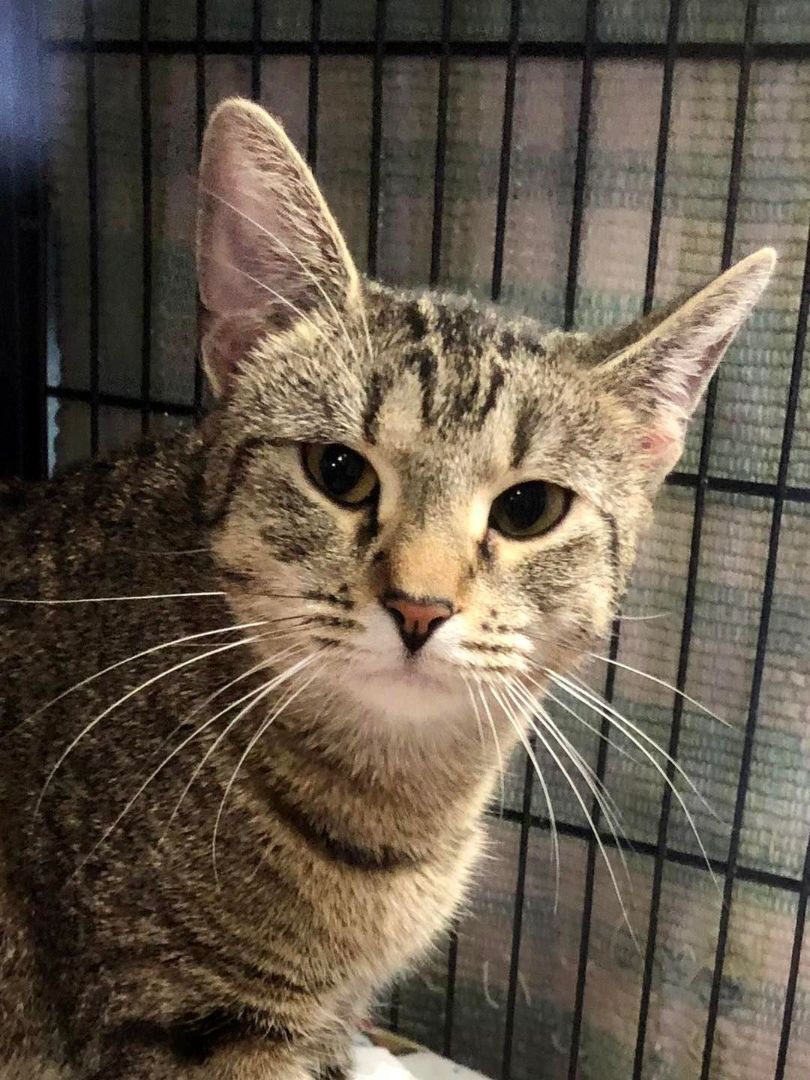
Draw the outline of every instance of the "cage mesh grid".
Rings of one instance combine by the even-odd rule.
[[[262,96],[262,59],[270,54],[308,57],[307,158],[317,169],[320,74],[322,56],[368,56],[373,63],[366,266],[376,272],[379,245],[384,63],[389,56],[438,57],[438,69],[429,282],[440,281],[451,59],[469,56],[503,59],[505,79],[490,294],[496,302],[502,295],[517,80],[521,57],[568,58],[582,63],[568,262],[565,285],[564,326],[570,330],[575,321],[589,157],[595,62],[599,59],[648,57],[664,64],[642,311],[649,312],[654,299],[663,214],[674,78],[679,58],[735,61],[739,70],[720,268],[730,266],[735,238],[752,65],[756,59],[809,59],[810,44],[757,41],[757,0],[746,0],[741,42],[680,41],[682,0],[670,0],[663,42],[599,40],[599,0],[586,0],[581,40],[538,41],[522,33],[522,0],[510,0],[507,36],[481,39],[453,38],[453,0],[441,0],[439,36],[428,40],[394,40],[386,34],[386,0],[375,0],[372,37],[342,40],[323,38],[323,2],[311,1],[308,38],[277,39],[265,36],[262,2],[251,0],[251,36],[231,41],[207,37],[207,0],[196,0],[194,38],[154,38],[150,33],[150,0],[138,4],[138,36],[130,39],[98,37],[93,0],[83,0],[83,36],[47,41],[38,28],[33,4],[15,9],[9,36],[19,53],[20,85],[36,92],[42,56],[51,51],[82,56],[86,83],[86,160],[89,238],[89,387],[46,385],[47,263],[47,201],[43,152],[25,159],[10,140],[4,153],[2,242],[13,277],[3,299],[1,374],[7,378],[12,406],[0,468],[8,474],[43,475],[46,467],[46,398],[89,405],[89,452],[98,453],[100,412],[107,406],[138,412],[141,432],[147,434],[156,415],[200,416],[204,388],[197,360],[192,402],[163,401],[152,394],[152,114],[151,64],[155,56],[189,55],[194,58],[196,134],[199,150],[207,111],[206,62],[211,55],[236,55],[249,59],[251,96]],[[767,650],[782,522],[786,504],[810,502],[810,487],[788,484],[791,447],[797,418],[810,298],[810,235],[809,231],[776,482],[712,475],[709,470],[717,391],[716,381],[708,389],[697,470],[675,472],[669,482],[695,494],[676,682],[678,692],[685,689],[689,665],[707,495],[710,491],[762,497],[771,504],[770,528],[743,745],[727,857],[709,859],[724,884],[700,1067],[701,1080],[710,1078],[736,882],[760,884],[798,896],[775,1079],[785,1076],[810,891],[810,839],[801,877],[772,872],[740,861],[741,837]],[[99,355],[99,216],[96,64],[100,55],[136,57],[139,63],[140,103],[143,320],[139,396],[102,391]],[[655,843],[617,838],[600,828],[600,842],[607,848],[622,847],[650,861],[653,868],[632,1077],[643,1077],[663,881],[667,864],[707,872],[701,856],[669,844],[672,792],[664,786]],[[524,894],[531,835],[549,831],[550,821],[532,810],[533,770],[526,758],[521,808],[504,808],[499,815],[519,831],[500,1076],[511,1076],[524,918]],[[582,844],[586,852],[579,949],[567,1071],[570,1080],[577,1078],[585,1012],[598,848],[592,832],[582,824],[558,821],[560,834]],[[453,1053],[459,937],[455,927],[448,938],[442,1044],[443,1053]],[[684,698],[673,694],[666,773],[673,781],[678,758]],[[8,103],[26,117],[42,151],[41,103],[37,92]],[[603,716],[595,774],[604,781],[608,762],[609,719]],[[607,702],[614,700],[616,668],[609,666],[603,689]],[[395,988],[387,1017],[393,1029],[399,1025],[399,999]],[[620,625],[617,620],[610,643],[610,658],[618,658]],[[595,798],[590,811],[598,829],[602,825],[600,805]]]

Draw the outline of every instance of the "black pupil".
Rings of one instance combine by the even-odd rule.
[[[547,498],[546,485],[540,482],[531,482],[508,489],[501,497],[501,503],[504,514],[513,527],[518,530],[525,530],[531,528],[544,514],[546,510]]]
[[[321,458],[320,467],[321,476],[325,487],[331,495],[340,497],[350,493],[362,477],[365,467],[365,461],[361,456],[349,448],[339,444],[335,444],[326,447]]]

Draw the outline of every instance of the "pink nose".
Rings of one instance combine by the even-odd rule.
[[[383,603],[397,625],[403,642],[408,650],[413,653],[422,647],[432,633],[454,613],[450,602],[433,598],[422,600],[416,599],[399,592],[390,592],[383,597]]]

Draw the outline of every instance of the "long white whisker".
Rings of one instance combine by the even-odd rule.
[[[473,693],[470,685],[464,674],[461,675],[470,696],[476,721],[482,752],[486,752],[485,742],[482,721],[478,705]]]
[[[623,831],[620,824],[621,814],[617,805],[603,782],[570,739],[564,734],[552,717],[542,705],[516,678],[512,681],[513,695],[518,692],[524,703],[524,709],[528,706],[532,713],[540,718],[555,741],[567,755],[583,779],[602,813],[614,839],[616,848],[629,882],[630,878],[623,849],[619,839],[619,833]]]
[[[619,903],[624,921],[627,926],[629,934],[638,949],[638,944],[635,933],[630,922],[615,872],[609,859],[602,839],[583,797],[568,771],[552,745],[537,725],[533,721],[531,715],[527,713],[526,718],[531,724],[537,736],[555,763],[571,789],[593,834],[611,881],[613,889]],[[545,717],[539,717],[544,721]]]
[[[86,736],[103,720],[128,700],[155,683],[184,668],[229,650],[252,643],[259,639],[257,635],[221,646],[203,654],[194,656],[152,677],[124,695],[94,718],[69,744],[50,771],[37,800],[34,810],[34,817],[38,813],[45,794],[56,773],[69,755],[82,739]]]
[[[502,751],[498,737],[496,728],[489,705],[482,691],[482,685],[480,677],[476,674],[474,676],[479,697],[483,705],[486,716],[492,732],[495,750],[497,759],[500,778],[501,800],[500,805],[502,817],[504,812],[506,799],[505,792],[505,780],[504,761]],[[472,691],[470,691],[472,697]]]
[[[197,728],[169,753],[141,784],[112,823],[105,831],[101,837],[91,849],[81,860],[71,876],[78,874],[86,864],[114,832],[138,800],[152,783],[169,764],[186,746],[197,738],[223,715],[260,691],[264,687],[254,689],[237,701],[232,703]],[[288,648],[278,655],[279,659],[290,652]],[[178,727],[188,722],[184,720]]]
[[[721,820],[677,761],[673,758],[639,727],[628,720],[611,707],[586,691],[580,694],[575,687],[564,685],[569,681],[545,669],[550,678],[559,686],[580,702],[606,718],[630,741],[640,750],[663,779],[675,797],[697,842],[701,855],[708,869],[715,887],[721,892],[721,886],[712,868],[709,857],[693,816],[678,789],[654,755],[643,745],[642,740],[650,744],[674,767],[706,809],[717,820]],[[588,701],[587,696],[593,696],[595,701]]]
[[[733,728],[733,724],[718,715],[703,704],[668,682],[632,666],[612,658],[595,653],[586,653],[591,658],[609,664],[638,676],[661,686],[685,700],[716,721],[726,727]]]
[[[218,886],[219,880],[217,864],[217,842],[219,830],[226,803],[238,775],[247,758],[257,743],[275,720],[311,683],[320,673],[316,670],[309,679],[288,696],[270,714],[259,727],[250,740],[238,761],[225,788],[216,817],[212,838],[212,862],[215,881]],[[322,655],[323,649],[304,658],[285,673],[287,680],[305,668]]]
[[[68,688],[49,701],[38,708],[23,720],[23,723],[29,723],[67,696],[109,673],[125,665],[165,649],[218,634],[255,628],[267,624],[267,620],[261,620],[252,622],[223,627],[174,639],[149,648],[110,665]]]
[[[188,723],[190,719],[235,685],[259,671],[271,665],[276,657],[265,658],[212,693],[202,702],[195,706],[185,717],[180,726]],[[282,638],[295,636],[303,628],[302,624],[281,631],[262,634],[260,639],[265,640],[272,636],[276,641]],[[304,616],[292,618],[306,618]]]
[[[58,599],[23,599],[0,597],[0,604],[53,606],[98,603],[124,602],[190,598],[217,597],[227,595],[222,591],[199,591],[199,592],[152,594],[76,598]]]
[[[560,890],[560,857],[558,833],[556,819],[550,794],[544,775],[530,742],[516,717],[513,710],[507,707],[507,703],[490,683],[489,688],[493,695],[500,705],[512,725],[522,744],[541,786],[548,813],[552,844],[555,873],[555,891],[554,914],[558,909]]]
[[[721,821],[720,817],[708,802],[677,760],[673,757],[639,726],[621,713],[611,704],[605,701],[595,693],[584,683],[577,679],[571,679],[545,668],[543,669],[558,687],[609,721],[630,741],[649,757],[634,735],[649,745],[666,761],[673,767],[705,809],[716,820]],[[654,765],[661,772],[660,764],[652,757]]]
[[[604,741],[614,751],[638,766],[643,765],[641,761],[624,748],[614,742],[598,727],[581,716],[564,701],[545,687],[543,696],[552,702],[571,716],[580,724]]]
[[[163,831],[161,842],[178,813],[182,804],[198,776],[215,751],[242,718],[259,702],[287,678],[287,670],[246,694],[217,713],[205,726],[208,727],[226,713],[248,701],[248,705],[232,718],[198,762],[175,805]],[[306,647],[304,643],[295,643],[273,659],[274,663],[292,653]]]

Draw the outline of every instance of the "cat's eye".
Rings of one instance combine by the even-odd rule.
[[[314,484],[337,503],[351,507],[358,507],[372,500],[378,491],[379,481],[375,470],[364,457],[346,445],[333,443],[329,444],[306,444],[302,450],[302,459],[306,473]]]
[[[572,497],[571,491],[554,484],[540,481],[529,481],[515,485],[501,493],[492,504],[489,521],[489,526],[508,538],[525,539],[536,537],[548,531],[560,522],[568,511]]]

